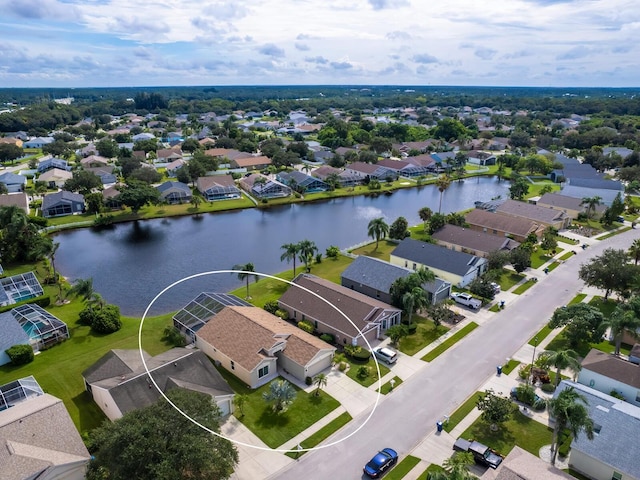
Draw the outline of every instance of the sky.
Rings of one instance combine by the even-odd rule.
[[[200,85],[418,85],[588,87],[637,87],[640,83],[640,0],[215,0],[0,0],[0,87],[99,87]]]

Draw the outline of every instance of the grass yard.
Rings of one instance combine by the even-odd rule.
[[[485,395],[485,392],[481,392],[477,391],[472,395],[457,409],[449,416],[449,420],[444,423],[443,427],[446,432],[450,432],[466,417],[475,409],[477,401]]]
[[[530,345],[535,346],[537,345],[545,339],[554,329],[550,328],[547,324],[535,335],[528,343]]]
[[[436,464],[431,464],[425,471],[420,474],[418,478],[421,479],[428,479],[430,473],[440,473],[445,472],[444,468]]]
[[[413,321],[417,326],[416,332],[401,339],[398,348],[401,352],[411,356],[415,354],[444,334],[450,329],[442,325],[436,327],[432,320],[414,314]]]
[[[387,240],[381,240],[376,249],[376,242],[374,242],[356,249],[351,252],[356,255],[363,255],[382,260],[389,262],[391,252],[397,247],[398,243]]]
[[[358,362],[346,356],[346,361],[350,366],[346,373],[347,376],[361,385],[367,387],[377,382],[378,378],[375,362],[372,355],[367,362]],[[378,362],[381,377],[383,377],[390,372],[389,368],[381,362]],[[358,375],[361,366],[366,366],[369,373],[365,378]]]
[[[604,300],[604,297],[599,296],[595,296],[587,303],[590,305],[600,310],[605,318],[609,318],[617,306],[617,302],[611,299]]]
[[[503,269],[500,277],[498,282],[500,286],[502,291],[506,291],[509,290],[525,278],[525,276],[506,269]]]
[[[570,305],[580,303],[585,299],[587,295],[582,293],[577,295],[567,304]]]
[[[348,412],[344,412],[339,416],[320,429],[305,440],[299,443],[303,449],[309,449],[314,447],[330,436],[352,420],[351,416]],[[303,451],[299,452],[288,452],[284,454],[295,459],[307,452]]]
[[[282,294],[290,287],[288,283],[265,277],[259,277],[258,282],[250,281],[249,285],[250,303],[262,307],[269,301],[278,300]],[[315,263],[311,265],[311,273],[340,285],[340,275],[353,260],[352,258],[340,255],[336,259],[324,258],[321,263]],[[246,284],[228,293],[230,293],[242,298],[246,298]],[[288,270],[273,276],[290,281],[293,279],[293,270]],[[299,265],[299,261],[296,265],[296,275],[304,271],[304,265]]]
[[[275,414],[268,403],[263,398],[263,393],[268,392],[271,382],[256,389],[250,389],[242,382],[223,368],[218,368],[218,370],[229,384],[236,394],[243,394],[248,397],[243,408],[243,416],[237,408],[233,415],[271,448],[277,448],[315,423],[330,412],[339,407],[339,402],[323,391],[317,396],[313,393],[308,393],[292,384],[297,396],[286,412],[279,414]]]
[[[520,447],[537,457],[542,446],[551,444],[552,440],[552,429],[540,423],[525,416],[516,410],[512,415],[511,419],[504,423],[497,432],[491,432],[489,425],[480,418],[469,427],[461,436],[467,439],[474,439],[498,451],[503,455],[508,455],[509,453],[516,444]]]
[[[512,293],[519,295],[523,293],[537,283],[537,281],[533,279],[528,279],[528,280],[520,285],[516,288],[514,289]]]
[[[548,265],[549,272],[553,271],[556,268],[560,265],[560,262],[556,261],[554,261]]]
[[[383,385],[382,386],[379,390],[381,394],[385,395],[392,391],[391,382],[391,380]],[[392,380],[395,382],[394,385],[394,389],[398,387],[403,381],[400,377],[395,376]]]
[[[559,258],[561,261],[565,261],[574,256],[574,255],[573,251],[570,251],[566,253]]]
[[[422,358],[423,361],[431,362],[441,354],[474,330],[479,325],[474,322],[472,322],[467,325],[458,331],[424,356]]]
[[[500,311],[501,310],[500,305],[499,303],[496,303],[490,307],[489,310],[490,311],[496,313]]]
[[[399,480],[403,478],[420,462],[419,458],[409,455],[406,457],[391,470],[386,474],[385,479],[388,480]]]
[[[604,235],[601,236],[596,239],[598,240],[604,240],[611,237],[625,232],[632,229],[632,227],[627,226],[622,228],[621,228]]]
[[[541,248],[539,248],[531,254],[531,268],[537,269],[552,259],[556,255],[564,250],[562,248],[556,247],[554,255],[552,252],[546,251]]]
[[[507,364],[502,366],[502,370],[503,374],[508,375],[516,368],[522,363],[518,361],[513,359],[510,359],[507,363]]]

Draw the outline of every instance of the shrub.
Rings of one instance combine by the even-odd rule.
[[[611,391],[609,395],[615,398],[625,401],[625,398],[621,393],[614,389],[614,390]]]
[[[305,380],[305,384],[308,385],[312,385],[313,380],[311,376],[306,376]]]
[[[28,222],[32,224],[36,225],[40,227],[46,227],[48,224],[48,219],[43,217],[28,216]]]
[[[556,388],[554,384],[552,383],[541,384],[541,390],[547,393],[550,393],[554,392]]]
[[[114,216],[110,214],[106,214],[104,215],[100,215],[96,217],[93,223],[94,226],[99,227],[108,226],[114,223]]]
[[[516,396],[517,400],[525,404],[530,406],[534,403],[535,395],[535,389],[533,386],[525,384],[526,385],[519,385],[516,389]]]
[[[335,339],[333,335],[328,333],[322,333],[324,334],[320,335],[320,339],[328,343],[333,344],[335,341]]]
[[[340,362],[338,366],[338,369],[342,372],[344,372],[346,369],[348,364],[345,362]]]
[[[370,370],[368,366],[364,365],[363,365],[358,368],[357,373],[357,377],[361,379],[366,379],[370,374]]]
[[[164,330],[162,340],[166,342],[175,347],[184,347],[186,344],[186,340],[182,334],[180,333],[179,329],[174,326],[167,326]]]
[[[279,308],[278,306],[278,302],[274,300],[265,303],[263,307],[264,310],[274,315],[276,314]]]
[[[11,363],[16,366],[23,365],[32,362],[34,358],[34,354],[33,350],[31,346],[27,344],[19,344],[11,347],[5,351],[11,360]]]
[[[37,304],[38,305],[43,308],[45,308],[50,305],[52,299],[48,296],[43,296],[35,299],[33,303]]]
[[[317,253],[315,257],[315,263],[319,264],[320,263],[322,262],[322,253]]]
[[[348,345],[344,347],[345,354],[355,360],[364,361],[368,361],[371,355],[369,351],[359,346]]]
[[[326,249],[326,253],[325,254],[327,258],[330,258],[335,259],[339,256],[340,251],[339,247],[335,246],[331,246]]]
[[[120,315],[119,306],[109,304],[97,311],[97,314],[94,318],[91,324],[91,327],[95,332],[108,334],[119,330],[122,325]]]
[[[314,329],[313,325],[310,323],[306,321],[301,321],[297,323],[298,328],[299,328],[308,333],[313,333]]]
[[[415,323],[410,323],[412,324],[407,325],[407,331],[409,335],[416,333],[418,325]]]
[[[526,380],[530,375],[530,373],[531,365],[524,365],[519,369],[518,374],[520,379]]]

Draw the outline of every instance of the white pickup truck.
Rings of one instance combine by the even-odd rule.
[[[452,293],[450,297],[458,303],[468,307],[472,309],[476,310],[480,308],[482,304],[482,302],[471,295],[467,293]]]

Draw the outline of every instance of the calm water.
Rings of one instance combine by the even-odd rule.
[[[280,261],[281,245],[307,239],[314,241],[322,253],[331,244],[345,248],[367,240],[367,225],[371,219],[382,216],[390,225],[398,216],[405,216],[410,225],[419,224],[418,210],[426,205],[437,212],[440,193],[432,186],[397,191],[390,195],[352,197],[311,204],[292,205],[265,210],[251,209],[236,212],[208,214],[199,216],[149,220],[117,225],[107,230],[82,229],[56,234],[56,241],[61,242],[56,257],[56,264],[62,274],[72,280],[92,277],[95,289],[111,303],[119,305],[124,315],[140,315],[149,303],[161,290],[181,278],[202,272],[229,269],[235,265],[252,262],[258,272],[273,274],[292,267]],[[476,200],[486,201],[499,195],[507,196],[509,183],[483,177],[453,183],[444,194],[442,212],[446,213],[471,208]],[[227,291],[242,284],[235,275],[227,273],[207,276],[188,281],[170,290],[155,303],[152,313],[156,314],[179,309],[201,291]]]

